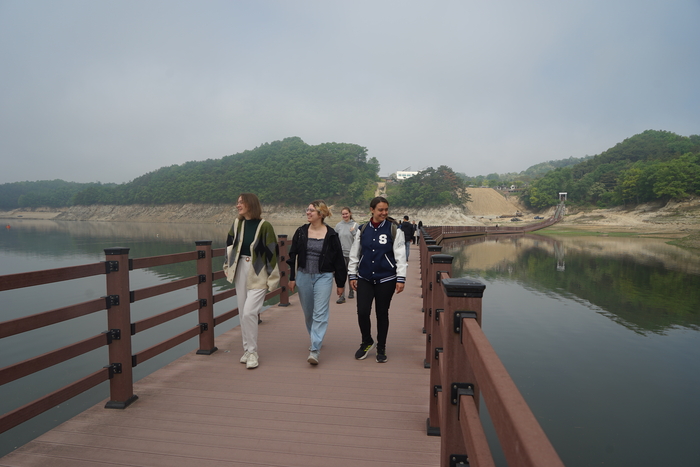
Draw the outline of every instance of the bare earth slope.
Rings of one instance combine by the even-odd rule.
[[[491,188],[468,188],[467,191],[471,198],[471,202],[466,204],[467,212],[472,215],[481,216],[493,216],[506,215],[515,216],[515,213],[521,210],[511,199],[505,197],[497,191]],[[517,201],[515,197],[512,197],[513,201]]]

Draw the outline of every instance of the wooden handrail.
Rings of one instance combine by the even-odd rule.
[[[224,256],[226,248],[211,249],[211,241],[198,241],[196,251],[134,259],[128,259],[129,249],[121,247],[105,249],[106,261],[92,264],[10,275],[0,276],[0,291],[9,290],[105,274],[107,278],[106,296],[96,299],[0,323],[0,338],[12,336],[107,309],[107,332],[0,369],[0,386],[106,345],[109,350],[109,359],[105,368],[0,417],[0,434],[106,380],[110,380],[110,399],[106,408],[125,408],[138,397],[133,393],[133,367],[191,338],[199,336],[199,354],[209,355],[217,350],[214,344],[214,327],[237,315],[237,307],[217,317],[213,317],[213,304],[236,295],[235,288],[213,295],[213,282],[226,276],[222,270],[212,271],[212,258]],[[177,263],[185,261],[197,261],[197,275],[142,289],[130,290],[129,278],[131,270]],[[130,303],[188,287],[197,285],[197,300],[148,318],[130,323]],[[197,325],[135,354],[131,353],[131,335],[167,322],[198,310]],[[288,306],[288,265],[284,262],[287,252],[286,235],[280,235],[278,241],[281,279],[280,286],[266,295],[266,300],[280,295],[280,306]]]
[[[192,252],[188,252],[176,254],[155,256],[151,257],[138,258],[131,261],[131,269],[133,270],[152,267],[173,264],[187,261],[198,260],[197,251]]]
[[[0,419],[0,434],[44,412],[109,379],[111,372],[109,368],[103,368],[77,381],[36,400],[21,407],[5,414]]]
[[[0,386],[15,380],[42,370],[101,347],[108,345],[108,339],[105,334],[100,334],[70,345],[61,348],[0,369]]]
[[[36,314],[3,322],[0,326],[0,338],[8,337],[17,334],[23,333],[43,327],[90,314],[99,311],[104,310],[106,306],[106,299],[103,297],[98,299],[93,300]]]
[[[177,318],[199,309],[199,302],[192,302],[164,312],[135,322],[131,324],[131,334],[133,335]]]
[[[105,263],[94,263],[92,264],[75,266],[45,270],[0,276],[0,291],[3,291],[46,284],[88,277],[103,274],[105,274]]]
[[[451,278],[451,256],[440,253],[440,247],[434,244],[432,234],[443,235],[444,229],[423,229],[425,241],[420,245],[421,260],[429,263],[425,268],[421,266],[421,281],[424,300],[426,344],[426,367],[430,367],[430,398],[427,434],[441,436],[440,462],[443,467],[468,461],[471,466],[493,466],[494,463],[479,416],[479,401],[483,396],[509,466],[537,467],[559,467],[563,464],[534,416],[481,329],[481,304],[485,286],[477,281]]]

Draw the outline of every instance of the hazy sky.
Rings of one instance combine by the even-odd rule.
[[[686,136],[700,133],[700,0],[479,1],[349,0],[60,1],[0,0],[0,183],[30,180],[125,182],[161,167],[233,154],[294,135],[308,143],[343,142],[364,146],[380,163],[382,176],[411,166],[414,170],[445,165],[471,176],[520,171],[543,161],[597,154],[645,129],[666,130]]]

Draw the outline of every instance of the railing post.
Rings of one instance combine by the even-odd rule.
[[[278,306],[286,307],[290,305],[289,298],[289,289],[288,285],[289,281],[289,266],[286,262],[287,258],[287,235],[278,235],[278,243],[279,247],[278,262],[280,273],[280,283],[279,285],[282,289]]]
[[[214,302],[213,295],[212,249],[211,247],[212,241],[195,241],[196,249],[198,253],[197,268],[197,273],[199,278],[198,287],[199,311],[198,317],[200,326],[199,343],[199,348],[196,353],[202,355],[210,355],[216,351],[215,341],[213,307]]]
[[[447,278],[442,281],[441,286],[444,298],[444,314],[441,329],[443,350],[440,363],[443,380],[443,396],[440,410],[441,444],[441,466],[450,466],[451,459],[461,456],[474,456],[478,454],[483,458],[492,459],[485,437],[473,435],[469,438],[475,452],[468,452],[463,431],[459,420],[460,414],[460,403],[473,404],[473,413],[478,413],[479,403],[479,387],[473,370],[465,355],[461,337],[462,321],[466,319],[474,319],[481,325],[482,301],[485,285],[477,281],[464,278]],[[473,398],[459,400],[462,395]]]
[[[431,331],[431,322],[433,314],[432,302],[435,291],[435,278],[434,273],[431,273],[431,260],[433,256],[441,252],[442,246],[434,245],[434,240],[430,240],[433,244],[426,246],[426,253],[425,264],[427,265],[423,279],[423,292],[424,330],[426,337],[426,353],[424,361],[424,368],[430,368],[430,364],[432,360],[432,356],[430,347]]]
[[[427,435],[432,436],[441,435],[442,428],[441,413],[439,409],[439,402],[438,392],[448,390],[444,385],[449,383],[444,380],[442,374],[442,339],[440,328],[445,325],[444,301],[439,282],[441,273],[451,273],[453,256],[441,254],[435,254],[430,257],[430,266],[428,272],[428,279],[432,284],[431,301],[429,305],[429,319],[427,329],[426,358],[430,365],[430,392],[429,417],[427,421]],[[445,397],[444,391],[441,398]]]
[[[116,247],[105,249],[106,283],[107,296],[106,300],[109,343],[108,347],[110,376],[110,399],[104,407],[121,409],[125,408],[138,398],[133,392],[133,382],[130,311],[129,267],[129,248]]]

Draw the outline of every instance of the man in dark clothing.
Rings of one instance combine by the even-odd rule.
[[[413,237],[413,225],[409,221],[409,217],[405,215],[402,222],[400,227],[404,234],[406,253],[406,260],[408,260],[410,251],[411,240]]]

